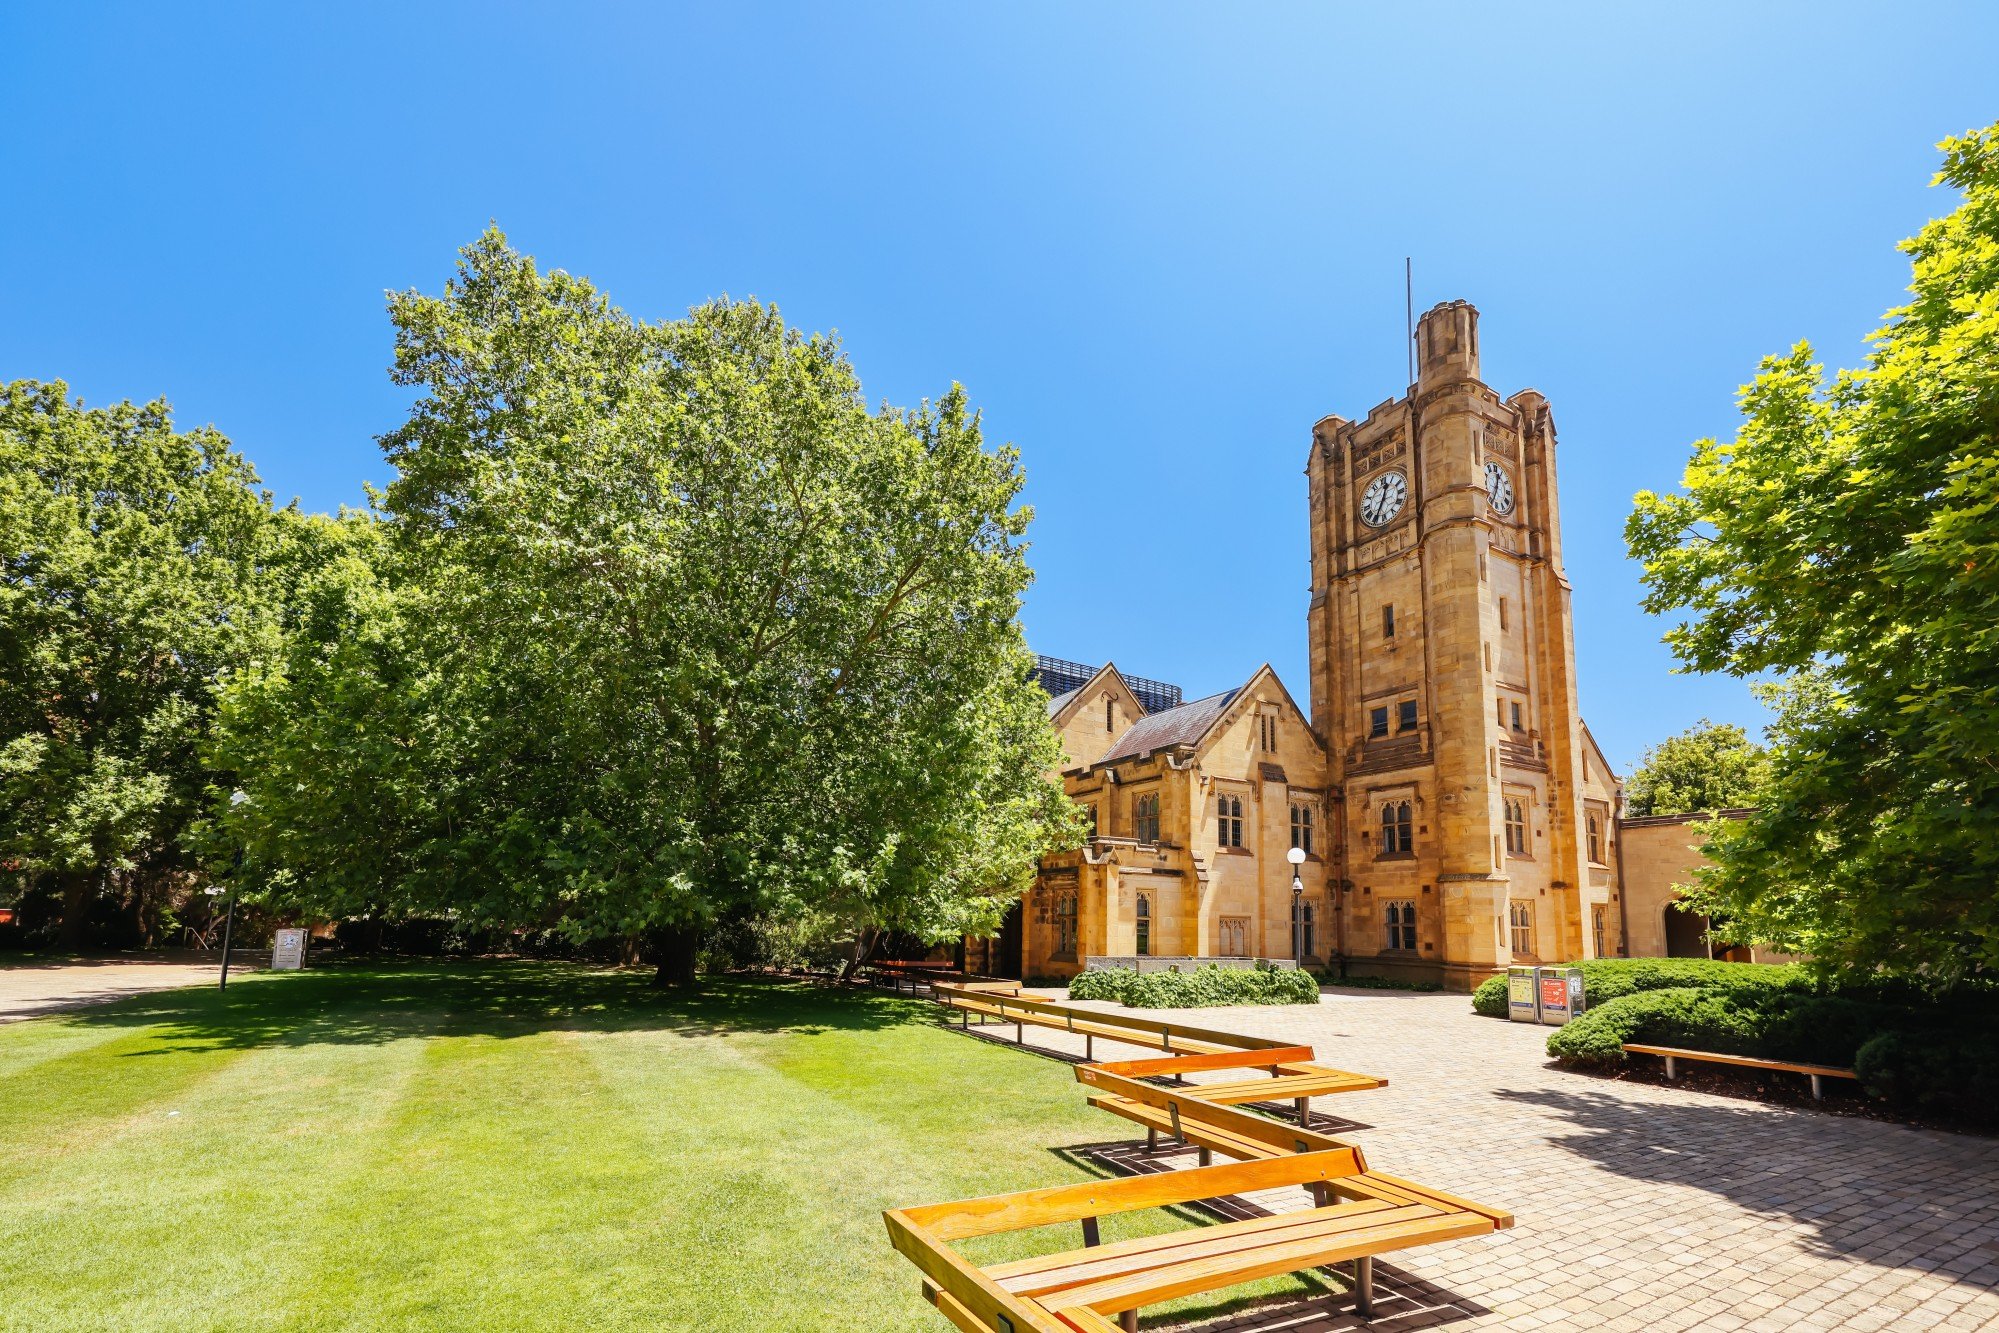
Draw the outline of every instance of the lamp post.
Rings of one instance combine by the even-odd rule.
[[[231,884],[227,890],[214,885],[208,886],[205,891],[209,896],[228,895],[226,907],[219,990],[226,990],[230,959],[230,948],[233,923],[233,914],[236,898],[236,880],[239,874],[243,859],[243,851],[239,848],[231,874]],[[239,789],[233,792],[230,798],[231,809],[239,807],[248,801],[248,795]]]
[[[1302,969],[1304,958],[1304,940],[1302,928],[1302,882],[1300,868],[1307,855],[1302,848],[1294,846],[1286,854],[1293,871],[1292,886],[1292,928],[1294,952],[1294,961]]]

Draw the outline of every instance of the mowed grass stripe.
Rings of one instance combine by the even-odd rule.
[[[31,1063],[57,1076],[30,1109],[10,1108],[26,1137],[59,1148],[18,1164],[0,1195],[0,1329],[393,1329],[944,1330],[880,1225],[883,1207],[1083,1179],[1088,1167],[1051,1149],[1123,1135],[1123,1126],[1087,1109],[1068,1067],[938,1030],[930,1005],[883,996],[721,980],[692,995],[658,995],[640,974],[548,964],[329,970],[231,987],[226,1004],[209,995],[151,996],[124,1012],[31,1021],[0,1030],[0,1068]],[[110,1035],[45,1061],[51,1038],[36,1028],[82,1022]],[[1106,1226],[1106,1239],[1181,1224],[1149,1213]],[[108,1067],[116,1095],[98,1103],[89,1073]],[[1034,1239],[1042,1249],[1074,1246],[1069,1233]]]

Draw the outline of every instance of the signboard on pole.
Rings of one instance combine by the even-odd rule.
[[[272,966],[274,970],[299,970],[303,968],[308,932],[302,928],[286,928],[275,931],[275,937]]]

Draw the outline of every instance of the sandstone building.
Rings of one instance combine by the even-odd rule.
[[[1067,977],[1093,956],[1276,957],[1468,988],[1510,963],[1613,956],[1626,951],[1619,859],[1619,783],[1579,715],[1568,578],[1563,571],[1553,412],[1531,388],[1504,398],[1479,379],[1479,312],[1463,301],[1430,309],[1416,328],[1417,383],[1356,421],[1329,415],[1313,427],[1305,471],[1310,532],[1309,713],[1266,666],[1238,687],[1186,703],[1172,686],[1043,658],[1051,721],[1064,739],[1066,790],[1092,813],[1096,832],[1083,850],[1049,858],[1008,931],[983,951],[988,966],[1015,975]],[[1292,847],[1305,854],[1293,887]]]

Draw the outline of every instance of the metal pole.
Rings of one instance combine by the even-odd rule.
[[[225,930],[222,948],[222,963],[219,990],[226,990],[229,968],[231,935],[233,924],[233,913],[235,898],[233,890],[228,899],[225,917]]]
[[[1294,948],[1294,962],[1302,969],[1304,953],[1304,943],[1302,929],[1302,879],[1294,870],[1293,893],[1292,928]]]

